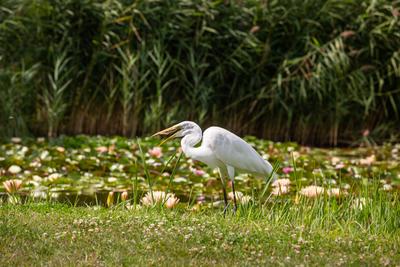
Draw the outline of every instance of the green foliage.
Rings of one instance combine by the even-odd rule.
[[[276,140],[289,139],[307,143],[335,145],[358,141],[363,130],[369,129],[375,141],[398,137],[400,121],[400,93],[399,88],[400,66],[400,40],[399,1],[344,1],[289,0],[279,1],[150,1],[146,0],[126,1],[71,0],[61,1],[37,0],[3,0],[0,12],[0,89],[2,93],[2,103],[19,103],[9,107],[1,106],[0,134],[4,136],[28,134],[91,133],[134,135],[147,134],[177,121],[189,119],[201,122],[205,126],[209,124],[223,125],[239,133],[249,133]],[[63,81],[49,82],[49,77],[55,78],[55,62],[61,59],[68,61],[59,74]],[[29,69],[31,81],[23,84],[19,76]],[[57,98],[44,104],[50,95]]]
[[[6,265],[40,265],[45,264],[61,266],[80,265],[89,266],[108,265],[175,266],[242,266],[245,261],[246,266],[275,265],[296,266],[302,264],[309,266],[334,265],[395,265],[400,259],[398,251],[399,240],[398,219],[398,205],[392,208],[389,203],[378,202],[365,211],[352,215],[343,207],[331,203],[317,202],[294,207],[280,203],[276,205],[274,210],[264,216],[228,216],[224,218],[218,211],[192,212],[180,210],[169,211],[154,209],[125,210],[117,207],[111,209],[83,207],[75,207],[51,203],[33,203],[25,205],[0,205],[0,228],[2,263]],[[371,220],[370,226],[364,225],[362,221]],[[396,225],[390,225],[397,220]]]

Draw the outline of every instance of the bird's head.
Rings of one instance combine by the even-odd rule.
[[[159,136],[166,136],[167,138],[163,140],[160,144],[161,145],[168,141],[172,139],[177,138],[183,137],[197,130],[201,130],[199,126],[195,123],[190,121],[184,121],[180,123],[179,123],[168,128],[158,132],[152,135],[152,137]]]

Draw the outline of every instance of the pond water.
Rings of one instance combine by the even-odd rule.
[[[171,142],[158,147],[159,140],[150,138],[137,139],[78,136],[74,137],[61,137],[50,141],[42,138],[22,140],[17,137],[0,145],[0,163],[1,199],[7,199],[6,188],[3,182],[9,180],[23,181],[18,193],[22,199],[49,199],[80,205],[105,205],[110,192],[115,192],[114,201],[116,202],[122,192],[127,191],[130,199],[134,196],[138,202],[143,195],[151,189],[172,192],[179,198],[181,203],[217,203],[221,200],[222,192],[218,174],[200,162],[195,162],[181,154],[178,142]],[[278,163],[277,175],[282,183],[287,183],[287,178],[291,185],[285,185],[285,190],[277,190],[270,186],[266,192],[276,197],[293,197],[307,186],[313,185],[327,189],[336,189],[342,192],[357,192],[359,185],[375,182],[380,183],[380,189],[390,193],[400,190],[400,144],[368,147],[328,149],[304,147],[293,143],[278,143],[247,137],[246,139],[262,156],[273,164]],[[253,197],[261,194],[267,182],[245,174],[237,174],[235,181],[236,190]]]

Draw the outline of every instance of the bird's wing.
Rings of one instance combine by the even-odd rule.
[[[209,147],[220,161],[227,165],[231,166],[240,171],[245,172],[253,173],[261,175],[266,175],[272,172],[272,167],[270,163],[266,161],[256,152],[254,148],[242,139],[229,131],[219,127],[210,127],[203,133],[203,144]]]

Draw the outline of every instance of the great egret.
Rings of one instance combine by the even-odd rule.
[[[174,138],[183,137],[181,141],[181,146],[183,151],[186,156],[204,163],[213,168],[218,168],[222,184],[225,205],[224,214],[225,215],[228,205],[226,190],[226,182],[225,178],[228,176],[232,183],[232,187],[234,202],[234,211],[237,210],[236,196],[234,184],[235,169],[240,172],[251,173],[260,176],[265,176],[271,174],[273,170],[272,164],[265,160],[256,152],[254,148],[242,139],[228,130],[214,126],[205,130],[203,134],[201,129],[196,123],[189,121],[184,121],[180,123],[156,133],[152,136],[169,136],[161,144]],[[194,146],[202,140],[200,147]]]

